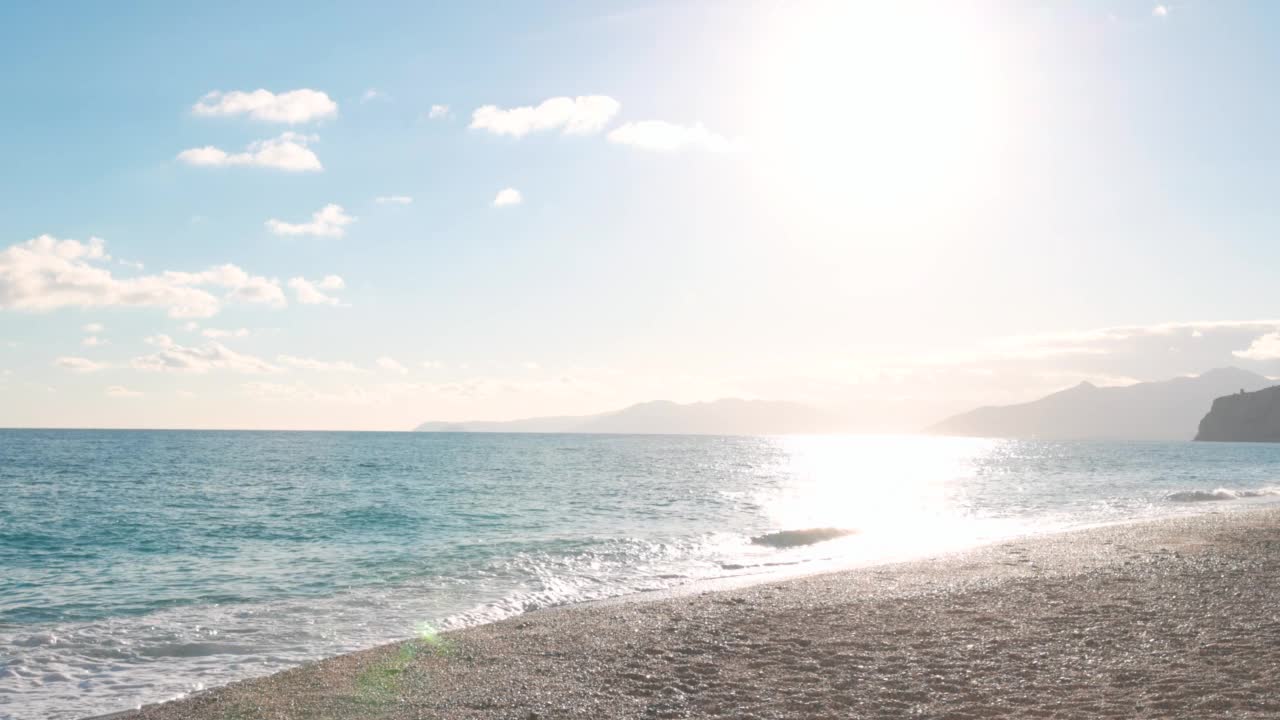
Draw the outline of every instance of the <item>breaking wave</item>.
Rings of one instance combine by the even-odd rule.
[[[1280,487],[1265,487],[1256,489],[1233,490],[1226,488],[1218,488],[1212,491],[1198,490],[1183,491],[1171,493],[1165,496],[1166,501],[1185,503],[1229,501],[1244,498],[1252,498],[1274,496],[1280,496]]]
[[[810,545],[856,534],[858,530],[829,527],[782,531],[769,533],[750,538],[753,544],[777,548],[789,548]]]

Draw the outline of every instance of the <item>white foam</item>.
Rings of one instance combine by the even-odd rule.
[[[1280,487],[1269,486],[1260,488],[1235,490],[1221,487],[1210,491],[1202,490],[1190,490],[1171,493],[1164,497],[1168,501],[1185,503],[1230,501],[1245,498],[1255,498],[1275,496],[1280,496]]]

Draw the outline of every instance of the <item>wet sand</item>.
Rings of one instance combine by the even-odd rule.
[[[552,718],[1070,718],[1280,718],[1280,509],[1264,509],[1094,529],[991,546],[950,556],[725,590],[570,607],[347,655],[130,713],[130,720],[233,720],[301,718],[417,718],[546,720]]]

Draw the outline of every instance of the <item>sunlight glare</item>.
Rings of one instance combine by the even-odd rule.
[[[897,222],[970,203],[988,189],[999,158],[1005,116],[995,34],[975,16],[948,12],[954,5],[930,5],[927,13],[916,4],[835,3],[789,4],[771,20],[757,88],[765,138],[759,147],[769,190],[804,212],[876,211]]]

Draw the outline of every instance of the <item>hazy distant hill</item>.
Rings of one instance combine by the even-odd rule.
[[[1280,387],[1273,387],[1254,392],[1238,393],[1217,398],[1213,403],[1209,413],[1202,419],[1195,439],[1201,441],[1280,442]]]
[[[1209,371],[1197,377],[1183,377],[1165,381],[1141,383],[1120,387],[1098,387],[1086,382],[1032,402],[1017,405],[981,408],[949,418],[928,429],[930,433],[952,435],[1057,439],[1115,439],[1190,440],[1195,436],[1198,423],[1217,398],[1243,390],[1254,391],[1274,384],[1265,377],[1239,368],[1223,368]]]
[[[496,422],[428,422],[416,427],[417,432],[547,432],[642,434],[707,434],[740,435],[792,434],[838,432],[846,427],[838,417],[814,408],[796,403],[737,399],[722,399],[711,402],[680,404],[668,401],[656,401],[637,404],[614,412],[595,415],[535,418]]]

